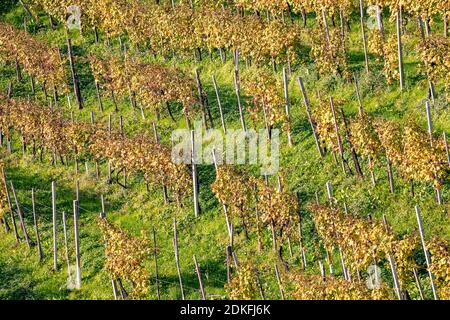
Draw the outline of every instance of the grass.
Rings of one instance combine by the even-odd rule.
[[[51,166],[48,155],[43,163],[32,161],[29,154],[22,159],[19,142],[16,136],[13,147],[15,151],[9,156],[3,147],[0,155],[8,162],[7,177],[14,182],[30,233],[34,239],[31,211],[31,188],[35,188],[37,195],[37,210],[46,257],[42,262],[38,261],[36,248],[28,249],[24,243],[16,244],[13,235],[0,230],[0,299],[109,299],[113,297],[109,276],[103,268],[104,259],[103,241],[95,220],[101,211],[100,194],[105,195],[107,216],[110,221],[137,237],[143,230],[151,239],[151,228],[155,226],[157,233],[158,260],[161,279],[161,295],[163,299],[181,299],[172,243],[174,217],[178,222],[181,269],[186,298],[199,299],[198,282],[192,257],[195,253],[199,262],[207,294],[210,298],[221,299],[227,296],[223,286],[226,282],[225,250],[228,240],[224,215],[209,186],[215,177],[213,165],[199,166],[201,216],[198,220],[193,217],[192,203],[187,201],[184,208],[177,208],[175,204],[164,205],[161,189],[147,191],[141,175],[132,176],[125,194],[120,186],[106,184],[106,165],[101,163],[101,179],[95,179],[92,161],[88,174],[82,170],[75,176],[73,167]],[[319,239],[306,206],[315,199],[315,191],[319,192],[321,200],[325,201],[325,182],[330,181],[340,205],[347,203],[350,211],[362,217],[370,216],[379,221],[384,213],[397,234],[402,235],[417,230],[413,206],[418,204],[422,210],[426,235],[450,239],[449,183],[444,184],[443,193],[446,205],[439,207],[435,203],[432,186],[418,183],[414,199],[409,193],[409,184],[396,177],[394,194],[389,193],[384,163],[376,167],[375,172],[378,183],[374,187],[369,180],[366,161],[362,161],[365,178],[362,182],[351,176],[345,177],[330,155],[322,159],[318,156],[296,80],[292,75],[289,86],[292,106],[292,128],[295,146],[290,149],[283,134],[280,164],[291,191],[300,193],[304,235],[307,248],[308,272],[318,273],[317,257],[323,257],[324,252],[317,245]],[[370,58],[372,73],[367,76],[363,70],[363,55],[357,16],[352,18],[352,31],[350,35],[350,68],[358,75],[364,108],[370,114],[400,121],[413,116],[426,128],[424,101],[427,90],[426,80],[417,74],[417,56],[414,37],[405,37],[406,91],[400,92],[396,83],[388,86],[379,74],[382,66]],[[63,211],[68,213],[70,261],[74,265],[72,203],[75,196],[75,181],[80,180],[80,235],[82,274],[82,286],[80,290],[68,290],[67,285],[67,269],[64,254],[61,222],[58,227],[59,241],[59,271],[53,271],[51,213],[51,180],[57,182],[57,208],[59,222]],[[174,63],[192,72],[195,66],[199,68],[204,86],[208,93],[216,126],[221,125],[211,75],[216,75],[227,126],[234,128],[240,127],[236,98],[233,86],[233,66],[230,60],[224,66],[217,57],[211,62],[206,59],[195,65],[190,56],[179,55],[175,60],[156,58],[168,64]],[[89,33],[83,38],[73,32],[73,42],[85,105],[85,110],[75,110],[73,94],[71,110],[64,98],[61,106],[67,115],[72,110],[78,120],[89,121],[90,112],[94,110],[96,122],[107,123],[108,114],[112,112],[114,126],[118,127],[118,117],[109,98],[104,98],[104,113],[98,112],[95,89],[88,65],[83,57],[92,52],[100,53],[105,50],[104,45],[93,45],[93,35]],[[319,77],[313,63],[294,65],[294,74],[303,76],[312,106],[317,104],[316,90],[345,101],[344,112],[350,116],[355,116],[358,107],[354,92],[353,85],[335,77]],[[279,298],[275,275],[270,268],[275,258],[272,252],[269,231],[263,234],[264,252],[257,252],[256,236],[252,234],[250,241],[245,241],[243,232],[237,223],[236,230],[236,252],[239,260],[254,259],[259,266],[270,267],[261,274],[268,298]],[[146,120],[124,99],[119,102],[120,113],[124,118],[125,132],[151,132],[155,115],[146,111]],[[37,38],[58,45],[65,54],[65,38],[61,26],[52,32],[48,29],[47,17],[42,16],[40,25],[28,25]],[[14,80],[14,69],[8,65],[0,65],[0,88],[6,88],[10,80],[14,81],[14,97],[30,95],[28,76],[20,83]],[[175,112],[176,123],[163,111],[158,130],[163,142],[169,144],[172,130],[185,126],[181,112]],[[434,130],[450,132],[449,110],[446,106],[433,109]],[[20,6],[1,11],[1,19],[20,27],[24,14]],[[153,260],[149,257],[146,266],[151,276],[151,299],[156,299],[155,279]],[[298,267],[301,258],[298,241],[293,239],[293,258],[287,258],[292,265]],[[444,104],[442,85],[437,84],[438,106]],[[410,283],[407,288],[413,297],[418,297],[414,287]],[[389,270],[383,270],[383,279],[390,281]],[[250,173],[258,175],[258,167],[248,167]],[[45,101],[42,92],[37,92],[37,99]],[[413,32],[414,25],[410,23],[407,32]],[[114,40],[112,50],[118,51],[117,44]],[[386,23],[391,33],[392,23]],[[271,177],[271,183],[275,183],[276,177]],[[427,276],[421,269],[423,279]],[[149,61],[156,59],[148,56]],[[281,79],[279,71],[276,76]]]

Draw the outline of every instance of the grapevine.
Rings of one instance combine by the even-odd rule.
[[[250,263],[247,262],[239,267],[236,274],[232,278],[230,283],[225,285],[225,289],[227,290],[229,298],[233,300],[253,300],[258,299],[258,290],[254,270],[254,266]]]
[[[427,246],[432,256],[432,263],[430,267],[430,271],[432,272],[435,277],[438,284],[439,295],[441,299],[446,300],[450,299],[450,247],[447,241],[436,237],[427,242]]]
[[[319,275],[309,275],[297,273],[289,275],[294,287],[292,294],[293,299],[300,300],[388,300],[392,298],[391,293],[385,285],[378,289],[372,290],[368,289],[365,283],[351,282],[344,280],[344,279],[331,276],[324,279]]]
[[[4,183],[1,183],[0,186],[0,220],[4,217],[9,210],[9,207],[7,201],[6,189]],[[3,169],[4,171],[4,162],[0,160],[0,173]]]
[[[149,242],[144,233],[140,238],[136,238],[132,237],[120,229],[103,219],[99,219],[98,224],[103,234],[105,241],[105,258],[106,256],[105,269],[116,279],[125,280],[129,281],[132,286],[131,296],[134,298],[143,298],[149,295],[149,275],[144,265],[144,261],[149,257],[150,251],[150,247]]]
[[[13,128],[21,134],[25,142],[40,146],[61,156],[79,155],[85,153],[94,155],[98,160],[107,159],[114,165],[122,168],[126,168],[128,172],[143,172],[150,182],[154,184],[162,183],[174,191],[178,199],[185,197],[190,190],[190,177],[185,165],[172,163],[171,149],[156,142],[144,135],[138,135],[131,138],[115,132],[110,134],[108,130],[100,126],[74,122],[64,119],[60,114],[38,104],[24,100],[8,100],[1,98],[0,103],[1,107],[0,122],[4,133],[9,133],[9,129]]]
[[[0,59],[11,62],[16,60],[30,75],[34,77],[43,84],[53,89],[59,88],[60,90],[67,91],[67,87],[66,74],[64,66],[64,61],[60,61],[60,55],[57,48],[52,48],[45,44],[37,41],[25,31],[18,30],[11,26],[0,22]]]

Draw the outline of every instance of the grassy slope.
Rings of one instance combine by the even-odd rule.
[[[150,233],[151,226],[156,226],[163,299],[180,299],[177,276],[172,247],[172,219],[176,216],[178,223],[182,272],[187,298],[199,298],[198,285],[191,256],[195,253],[201,266],[207,294],[219,298],[225,295],[223,286],[226,281],[225,252],[227,237],[223,214],[209,187],[214,178],[213,166],[200,166],[202,216],[197,220],[193,219],[192,205],[187,202],[185,209],[177,209],[174,204],[163,205],[161,190],[146,191],[141,177],[131,177],[132,186],[124,196],[120,187],[105,184],[106,166],[102,164],[102,180],[94,179],[92,161],[89,175],[82,172],[75,178],[73,168],[51,167],[48,160],[43,164],[20,158],[20,147],[16,138],[15,155],[7,157],[9,165],[7,175],[14,181],[30,227],[31,187],[37,190],[38,213],[43,234],[46,257],[42,264],[37,261],[35,249],[30,252],[24,244],[16,245],[12,235],[0,231],[0,299],[111,299],[112,292],[108,276],[103,270],[103,244],[95,220],[100,210],[100,194],[105,194],[109,219],[136,236],[143,230]],[[449,205],[437,208],[430,185],[417,185],[416,198],[411,198],[407,184],[397,179],[395,195],[389,193],[383,165],[375,171],[379,184],[374,188],[367,177],[362,183],[353,177],[344,178],[329,154],[324,160],[318,157],[310,132],[296,81],[292,78],[290,86],[295,147],[289,149],[283,136],[281,167],[287,175],[290,189],[301,193],[305,218],[304,228],[309,260],[313,259],[317,241],[310,215],[305,209],[306,204],[314,199],[314,191],[319,190],[323,201],[325,181],[332,181],[337,199],[342,203],[346,201],[351,211],[362,216],[370,215],[379,220],[384,212],[397,233],[402,234],[416,230],[413,206],[417,203],[422,207],[426,233],[450,238]],[[351,68],[359,73],[364,109],[373,114],[400,120],[408,116],[416,117],[425,126],[424,98],[426,94],[426,84],[421,77],[416,76],[417,59],[414,50],[414,42],[406,38],[406,60],[407,92],[400,93],[396,85],[386,86],[382,77],[366,76],[362,71],[363,58],[357,17],[353,17],[350,58]],[[82,290],[68,291],[62,236],[59,248],[61,271],[52,272],[51,234],[50,181],[55,178],[58,185],[58,212],[65,210],[70,214],[76,178],[81,182],[81,255],[83,278]],[[205,89],[209,92],[217,125],[219,121],[211,79],[213,73],[217,75],[226,115],[227,125],[239,128],[238,113],[232,83],[232,65],[230,61],[224,66],[216,59],[212,63],[206,60],[199,64]],[[314,92],[318,89],[346,102],[344,108],[347,114],[356,114],[357,105],[352,86],[332,77],[319,78],[312,64],[296,66],[295,74],[304,77],[312,104],[317,102]],[[81,112],[74,109],[77,119],[88,120],[90,110],[96,111],[96,120],[106,123],[108,113],[114,111],[110,99],[105,98],[105,111],[102,116],[97,110],[95,91],[87,65],[79,57],[78,66],[87,107]],[[250,242],[245,242],[241,229],[237,225],[236,251],[240,260],[245,260],[248,255],[263,265],[271,266],[272,255],[269,233],[264,234],[265,252],[257,253],[255,234]],[[139,112],[133,112],[128,101],[122,101],[119,108],[124,117],[126,131],[144,130],[150,132],[153,115],[147,113],[147,120],[143,120]],[[173,123],[164,112],[158,131],[167,144],[173,129],[185,125],[182,117],[177,112],[178,123]],[[36,37],[60,46],[65,50],[62,29],[51,32],[44,28],[36,31]],[[83,39],[77,36],[74,42],[75,54],[80,57],[92,51],[103,50],[92,45],[92,34]],[[449,111],[438,107],[433,116],[436,131],[450,131]],[[269,270],[262,275],[269,297],[277,298],[274,273]],[[6,88],[8,81],[15,78],[12,67],[0,66],[0,88]],[[24,12],[18,8],[4,15],[2,19],[20,26]],[[14,83],[15,96],[28,96],[29,84],[26,76],[22,83]],[[180,57],[176,63],[190,70],[195,67],[188,57]],[[298,243],[295,239],[293,263],[299,265]],[[382,67],[371,58],[371,68],[378,71]],[[316,263],[309,262],[309,272],[317,272]],[[154,280],[153,263],[149,258],[148,268]],[[448,184],[443,191],[444,200],[449,198]],[[151,298],[156,298],[153,285]],[[410,33],[416,26],[410,23]],[[113,116],[117,126],[119,116]],[[42,22],[47,25],[47,19],[43,17]],[[362,166],[367,173],[367,163]]]

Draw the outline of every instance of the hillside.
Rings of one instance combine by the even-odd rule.
[[[157,5],[152,1],[119,1],[113,6],[106,0],[97,1],[100,8],[109,6],[111,16],[98,18],[90,10],[82,11],[82,29],[66,29],[60,17],[65,15],[65,1],[29,1],[32,20],[20,3],[6,1],[0,7],[0,123],[3,138],[0,152],[20,239],[0,225],[0,299],[114,299],[113,286],[122,282],[124,291],[116,298],[175,299],[200,299],[199,280],[193,257],[197,260],[207,299],[259,299],[262,289],[267,299],[327,299],[320,293],[327,285],[337,299],[397,298],[389,254],[395,258],[403,298],[421,299],[413,269],[417,271],[426,299],[434,299],[418,229],[415,207],[419,207],[440,298],[449,299],[450,188],[448,155],[442,134],[450,134],[449,86],[449,39],[443,36],[444,24],[441,14],[434,14],[427,40],[422,40],[415,12],[404,12],[401,32],[404,74],[402,91],[396,74],[398,67],[396,23],[388,4],[382,12],[385,39],[381,43],[385,56],[374,51],[378,29],[364,29],[369,40],[366,67],[358,0],[344,11],[349,24],[340,28],[339,11],[331,5],[327,19],[328,34],[318,10],[306,9],[306,27],[300,10],[272,16],[270,21],[246,7],[241,18],[232,4],[219,16],[209,31],[201,18],[187,18],[222,12],[222,7],[208,8],[209,1],[196,1],[194,9],[178,3],[172,10],[168,1],[161,1],[160,10],[144,8]],[[170,160],[173,130],[187,127],[186,112],[192,124],[212,121],[215,129],[222,130],[221,115],[212,76],[216,81],[227,130],[242,128],[235,85],[234,43],[239,45],[240,100],[247,128],[264,129],[270,124],[280,132],[279,170],[264,183],[259,164],[243,164],[221,167],[223,180],[217,179],[215,164],[197,164],[200,214],[195,217],[191,165],[173,165]],[[79,240],[81,287],[74,289],[76,269],[73,202],[79,199]],[[298,78],[303,80],[324,155],[319,155]],[[84,107],[79,109],[75,95],[67,42],[70,37],[75,69]],[[382,289],[366,290],[365,281],[373,276],[368,268],[375,263],[381,269]],[[57,270],[54,270],[53,239],[52,182],[56,185]],[[425,45],[443,49],[443,63],[436,57],[432,69],[423,59]],[[33,217],[32,188],[35,192],[35,207],[44,257],[39,260]],[[11,214],[2,183],[0,212],[12,228]],[[233,229],[232,257],[226,257],[230,238],[222,204],[226,204]],[[285,115],[283,68],[287,75],[289,118]],[[24,238],[17,202],[32,242],[29,248]],[[67,214],[69,277],[62,216]],[[178,272],[173,243],[175,218],[180,268]],[[433,138],[430,147],[426,103],[429,103]],[[390,156],[393,186],[390,191],[386,154]],[[202,99],[197,92],[196,68],[202,85]],[[191,27],[206,34],[187,38]],[[146,39],[157,28],[162,40]],[[223,33],[229,46],[217,50]],[[322,283],[321,263],[330,281]],[[231,269],[232,285],[227,284],[227,264]],[[337,115],[333,117],[329,101],[332,96]],[[103,196],[106,221],[100,218]],[[96,88],[97,80],[102,103],[100,110]],[[244,32],[232,24],[256,29]],[[331,201],[327,192],[327,182],[333,191]],[[264,39],[258,26],[269,33]],[[433,96],[429,95],[430,80],[434,88]],[[17,203],[12,193],[11,181],[16,191]],[[165,202],[163,184],[169,192]],[[154,124],[159,140],[154,140]],[[437,204],[437,189],[442,202]],[[361,101],[355,90],[355,78]],[[108,165],[113,167],[110,180]],[[189,10],[203,12],[197,16]]]

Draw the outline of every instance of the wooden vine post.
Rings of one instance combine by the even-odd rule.
[[[444,37],[446,37],[447,39],[448,35],[448,15],[446,14],[445,13],[443,18],[444,22]]]
[[[236,253],[233,250],[232,255],[232,256],[236,271],[239,267],[239,261],[238,261]]]
[[[19,62],[17,56],[15,60],[16,77],[18,82],[21,82],[22,80],[22,74]]]
[[[364,50],[365,62],[365,67],[366,73],[369,73],[369,64],[367,46],[367,42],[365,30],[364,25],[364,11],[363,0],[361,0],[359,1],[360,7],[360,20],[362,36]]]
[[[427,100],[425,104],[426,104],[426,111],[428,130],[430,146],[433,147],[433,130],[431,114],[430,102]]]
[[[253,189],[254,193],[255,209],[256,227],[257,231],[258,251],[261,252],[263,251],[263,247],[261,233],[260,219],[259,208],[259,202],[257,189],[257,185],[255,183]]]
[[[341,247],[342,246],[338,245],[338,249],[340,258],[341,265],[344,279],[348,281],[350,281],[344,258]],[[326,184],[327,195],[329,202],[330,206],[333,210],[334,206],[335,199],[334,197],[331,183],[328,181]],[[327,249],[326,248],[327,259],[330,269],[330,274],[333,274],[333,267],[331,257]]]
[[[100,169],[99,162],[97,159],[95,162],[95,173],[96,179],[99,179],[100,177]]]
[[[68,245],[67,223],[67,221],[66,212],[64,211],[63,210],[62,216],[63,228],[64,238],[65,252],[65,256],[67,265],[68,279],[69,282],[72,283],[72,276],[71,272],[70,261]]]
[[[381,5],[376,5],[376,13],[377,23],[378,29],[380,33],[382,38],[384,39],[385,35],[384,25],[383,23],[382,14],[382,10],[380,6]]]
[[[341,163],[344,174],[346,174],[345,161],[344,155],[344,151],[341,136],[340,138],[339,127],[337,120],[335,108],[333,99],[334,98],[330,97],[330,103],[331,109],[333,116],[335,129],[335,133],[337,138],[337,142],[341,159]]]
[[[198,277],[200,290],[202,300],[206,300],[206,296],[204,287],[200,271],[195,254],[194,253],[193,258],[194,262],[196,271]]]
[[[214,126],[213,121],[210,109],[208,104],[207,99],[204,95],[203,85],[202,84],[200,78],[198,69],[196,68],[195,70],[195,74],[198,91],[199,98],[202,108],[203,121],[204,121],[205,128],[208,128],[208,125],[206,117],[207,115],[209,119],[211,127],[212,129]]]
[[[232,235],[233,233],[231,229],[231,226],[229,218],[226,204],[223,204],[223,206],[227,230],[229,236],[230,242],[231,244]],[[215,169],[216,177],[218,174],[218,163],[216,155],[216,151],[213,147],[212,154]]]
[[[73,202],[74,225],[74,238],[75,246],[76,268],[76,285],[77,289],[80,289],[81,285],[81,269],[80,258],[79,237],[79,226],[78,222],[79,216],[79,203],[76,199]]]
[[[396,28],[397,36],[398,64],[399,68],[400,84],[400,90],[402,91],[404,88],[404,78],[403,57],[403,53],[401,35],[401,9],[402,11],[401,6],[398,10],[396,17]]]
[[[428,127],[429,141],[431,148],[433,148],[434,141],[433,140],[433,129],[431,113],[431,109],[429,100],[427,100],[426,103],[426,107],[427,123]],[[437,203],[440,205],[442,204],[442,197],[440,189],[437,187],[435,187],[435,191]]]
[[[101,219],[105,219],[106,217],[106,212],[105,207],[104,196],[105,195],[101,194],[101,208],[100,217]]]
[[[184,291],[182,278],[181,271],[180,263],[178,246],[178,242],[177,227],[176,218],[174,218],[173,223],[174,233],[174,237],[173,241],[175,257],[176,264],[179,281],[180,288],[182,299],[183,300],[185,300],[185,296]]]
[[[388,157],[387,160],[387,170],[389,185],[390,193],[394,193],[394,186],[393,173],[391,160]]]
[[[98,44],[99,42],[99,35],[98,30],[96,26],[93,27],[94,34],[95,44]]]
[[[397,296],[399,300],[402,300],[402,294],[398,277],[395,266],[395,263],[392,255],[390,253],[389,256],[389,262],[394,281],[394,284]]]
[[[113,277],[111,277],[111,281],[113,290],[114,300],[119,300],[119,295],[117,286],[116,282]]]
[[[358,178],[363,179],[363,174],[360,163],[359,162],[357,153],[352,142],[350,129],[349,126],[348,121],[346,117],[343,109],[341,107],[341,113],[344,125],[344,127],[349,146],[351,151],[352,158],[354,165],[356,173],[357,171]],[[375,186],[375,177],[373,171],[371,171],[372,178],[372,182],[373,182]],[[370,159],[369,157],[369,161],[371,161]]]
[[[416,285],[418,289],[421,300],[425,300],[424,295],[423,288],[421,284],[419,276],[416,268],[413,268],[413,271],[415,279]]]
[[[274,266],[277,280],[281,297],[281,300],[285,300],[284,292],[281,277],[279,271],[278,266],[276,263]]]
[[[163,194],[164,204],[168,204],[169,202],[169,198],[168,189],[166,184],[162,183],[162,190]],[[156,123],[154,122],[152,122],[153,131],[154,135],[154,139],[157,144],[161,143],[160,142],[160,139],[157,130]],[[149,190],[148,187],[148,180],[146,183],[147,187],[147,191]]]
[[[255,267],[253,270],[254,272],[257,284],[260,295],[261,300],[265,300],[265,294],[263,286],[260,278],[258,269]]]
[[[434,276],[430,269],[431,265],[431,261],[425,240],[424,230],[422,220],[421,214],[419,206],[415,206],[416,217],[419,229],[419,230],[422,246],[424,253],[427,267],[430,280],[433,294],[435,300],[439,300],[439,296],[438,296],[434,281]]]
[[[283,77],[284,91],[285,105],[285,109],[287,120],[288,130],[287,135],[288,133],[288,139],[289,147],[293,145],[292,139],[291,126],[291,117],[290,112],[289,97],[288,78],[287,72],[285,66],[283,69]]]
[[[156,286],[157,290],[157,296],[159,301],[161,299],[160,294],[160,284],[158,268],[157,253],[157,247],[156,236],[156,232],[154,227],[152,227],[153,241],[153,251],[155,267]]]
[[[25,11],[32,21],[36,20],[35,19],[32,14],[32,13],[27,4],[25,4],[23,0],[19,0],[20,5],[21,4]]]
[[[348,281],[352,281],[351,280],[349,276],[348,270],[346,266],[343,253],[341,248],[339,244],[338,247],[340,258],[342,269],[344,279]]]
[[[69,33],[69,30],[66,29],[67,43],[70,67],[71,71],[73,84],[74,92],[76,97],[79,110],[83,109],[83,102],[81,94],[80,86],[78,76],[76,71],[74,59],[73,54],[72,45]]]
[[[299,237],[299,243],[301,255],[302,269],[303,270],[305,270],[307,266],[306,254],[304,248],[303,238],[302,227],[302,216],[300,210],[301,207],[300,194],[298,191],[296,195],[298,200],[299,212],[298,211],[299,219],[298,229]]]
[[[40,238],[40,234],[38,225],[36,209],[35,190],[33,187],[32,192],[32,207],[33,219],[35,231],[36,242],[38,250],[39,260],[40,261],[42,261],[44,257],[43,251]]]
[[[239,63],[238,58],[239,60],[239,55],[238,50],[235,50],[234,62],[235,66],[234,73],[234,79],[235,89],[237,100],[242,128],[245,132],[247,132],[245,120],[244,115],[243,107],[241,102],[240,91],[239,68]]]
[[[7,93],[7,96],[8,100],[12,98],[13,88],[13,86],[12,81],[9,81]]]
[[[234,224],[232,223],[230,223],[230,236],[229,243],[232,249],[234,246]]]
[[[309,122],[312,130],[313,136],[315,140],[316,146],[319,153],[320,157],[324,158],[324,153],[321,146],[319,137],[316,128],[316,124],[312,117],[309,100],[305,89],[303,81],[301,77],[298,77],[298,82],[302,93],[303,99],[304,105],[305,103],[306,110],[308,117]]]
[[[401,287],[397,272],[394,258],[391,253],[390,251],[388,254],[388,258],[391,271],[393,277],[395,290],[398,298],[398,300],[402,300],[403,298]],[[383,222],[386,232],[389,233],[389,229],[386,217],[386,215],[383,215]]]
[[[231,283],[232,275],[232,269],[231,271],[232,265],[231,261],[232,259],[232,248],[229,244],[226,248],[226,259],[227,277],[227,283],[229,284]]]
[[[192,155],[191,159],[192,163],[192,168],[193,190],[194,212],[196,218],[198,218],[200,213],[200,209],[198,195],[199,188],[197,171],[196,158],[196,153],[195,136],[195,132],[193,129],[191,132],[191,149]]]
[[[221,119],[221,122],[223,130],[226,135],[227,132],[226,124],[225,122],[224,115],[220,98],[219,94],[218,87],[215,75],[213,75],[212,78],[216,96],[218,106]]]
[[[342,49],[345,57],[346,54],[345,43],[345,18],[344,13],[342,8],[340,8],[339,11],[340,25],[341,33]]]
[[[112,176],[111,161],[112,160],[108,159],[107,167],[108,171],[107,179],[107,183],[110,184],[112,183]]]
[[[329,29],[328,23],[326,15],[326,10],[324,9],[322,9],[322,17],[325,30],[325,34],[327,39],[327,43],[329,48],[331,47],[331,41]]]
[[[2,173],[3,181],[5,189],[5,192],[7,200],[8,206],[10,213],[14,233],[16,242],[19,243],[20,241],[20,239],[18,231],[16,222],[13,208],[10,195],[8,186],[5,171],[3,166],[2,168]]]
[[[446,132],[444,130],[443,135],[444,147],[446,152],[448,165],[450,168],[450,156],[448,143],[447,138]]]
[[[361,98],[360,94],[358,81],[356,76],[353,72],[353,77],[354,81],[355,91],[358,102],[358,112],[361,117],[363,114],[363,107]]]
[[[154,138],[155,142],[159,144],[160,142],[159,136],[157,130],[156,123],[154,122],[152,122],[153,131],[154,135]]]
[[[35,86],[34,77],[32,76],[30,76],[31,93],[33,96],[35,93]]]
[[[14,199],[16,205],[17,213],[19,217],[21,228],[24,238],[29,248],[31,248],[31,241],[28,234],[25,223],[22,210],[21,209],[20,204],[18,200],[14,186],[12,181],[10,181],[11,189]]]
[[[108,115],[108,122],[107,126],[108,134],[111,135],[112,131],[112,116],[110,112]]]
[[[116,287],[118,284],[121,299],[123,300],[127,300],[129,295],[128,294],[125,289],[123,285],[122,280],[119,278],[115,280],[116,282]]]
[[[126,196],[127,182],[127,169],[125,166],[123,169],[123,177],[122,190],[123,196]]]
[[[79,203],[80,201],[80,187],[79,180],[77,179],[75,184],[75,188],[76,194],[75,193],[76,198],[75,198]]]
[[[52,213],[53,233],[53,262],[54,262],[53,266],[55,271],[59,270],[58,269],[58,265],[57,246],[57,222],[56,201],[56,185],[55,181],[52,181]]]
[[[319,267],[322,278],[325,282],[326,279],[326,273],[324,263],[321,261],[319,261]]]

